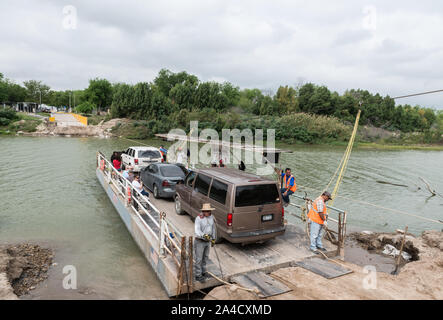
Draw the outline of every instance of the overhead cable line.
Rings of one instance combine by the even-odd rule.
[[[443,89],[439,89],[441,90],[437,90],[425,92],[413,94],[401,96],[391,98],[393,99],[398,99],[410,97],[422,95],[431,94],[441,92],[443,92]]]

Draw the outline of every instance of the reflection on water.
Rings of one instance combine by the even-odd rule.
[[[135,143],[126,140],[112,139],[46,137],[39,138],[23,137],[1,137],[2,163],[0,170],[1,209],[0,214],[0,242],[34,241],[47,244],[56,250],[55,260],[58,264],[51,271],[50,280],[31,294],[30,298],[135,298],[146,299],[167,298],[160,283],[142,255],[95,177],[95,154],[99,149],[109,156],[113,150],[123,150]],[[355,150],[351,156],[347,172],[340,190],[340,195],[435,219],[443,219],[443,199],[438,197],[430,198],[418,177],[423,177],[431,183],[434,188],[443,192],[443,152],[427,151],[381,151]],[[345,148],[327,147],[296,147],[294,153],[282,155],[282,167],[292,167],[298,185],[321,189],[325,187],[337,167]],[[349,211],[349,225],[366,229],[389,231],[408,225],[411,232],[417,233],[425,229],[441,229],[439,225],[348,201],[338,198],[334,205]],[[63,266],[68,264],[77,267],[79,291],[73,292],[62,290]],[[407,185],[403,187],[377,183],[378,180]],[[316,196],[315,192],[307,190],[310,197]],[[158,147],[161,141],[150,141]],[[304,189],[299,187],[300,195]]]

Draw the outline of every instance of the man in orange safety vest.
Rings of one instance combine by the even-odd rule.
[[[290,168],[286,168],[284,174],[282,171],[281,174],[281,192],[284,203],[284,207],[288,205],[290,201],[289,196],[293,194],[296,190],[297,188],[294,177],[291,173],[291,169]]]
[[[317,250],[326,251],[322,244],[322,239],[324,230],[327,224],[327,211],[326,202],[331,199],[331,194],[326,190],[321,196],[314,200],[309,211],[308,215],[310,222],[310,248],[312,252],[318,254]]]

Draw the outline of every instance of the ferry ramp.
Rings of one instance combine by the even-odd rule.
[[[66,126],[64,127],[71,126],[82,127],[86,125],[84,124],[77,119],[74,115],[67,113],[54,113],[51,115],[55,118],[54,119],[57,124],[57,126]]]

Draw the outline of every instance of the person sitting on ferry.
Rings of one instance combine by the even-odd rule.
[[[119,156],[113,160],[113,164],[114,168],[118,171],[121,171],[121,157]]]
[[[141,176],[137,175],[134,177],[134,181],[132,182],[132,186],[137,190],[143,195],[149,197],[149,193],[145,191],[143,187],[143,183],[140,181],[140,177]]]
[[[132,167],[131,166],[127,166],[129,167],[126,167],[122,174],[123,177],[128,180],[132,183],[134,179],[134,175],[132,171]]]
[[[284,207],[288,205],[290,201],[289,196],[293,194],[296,190],[297,189],[294,176],[291,174],[291,170],[290,168],[286,168],[284,174],[282,171],[281,174],[281,179],[282,177],[281,183],[282,189],[281,187],[281,192],[284,203]]]

